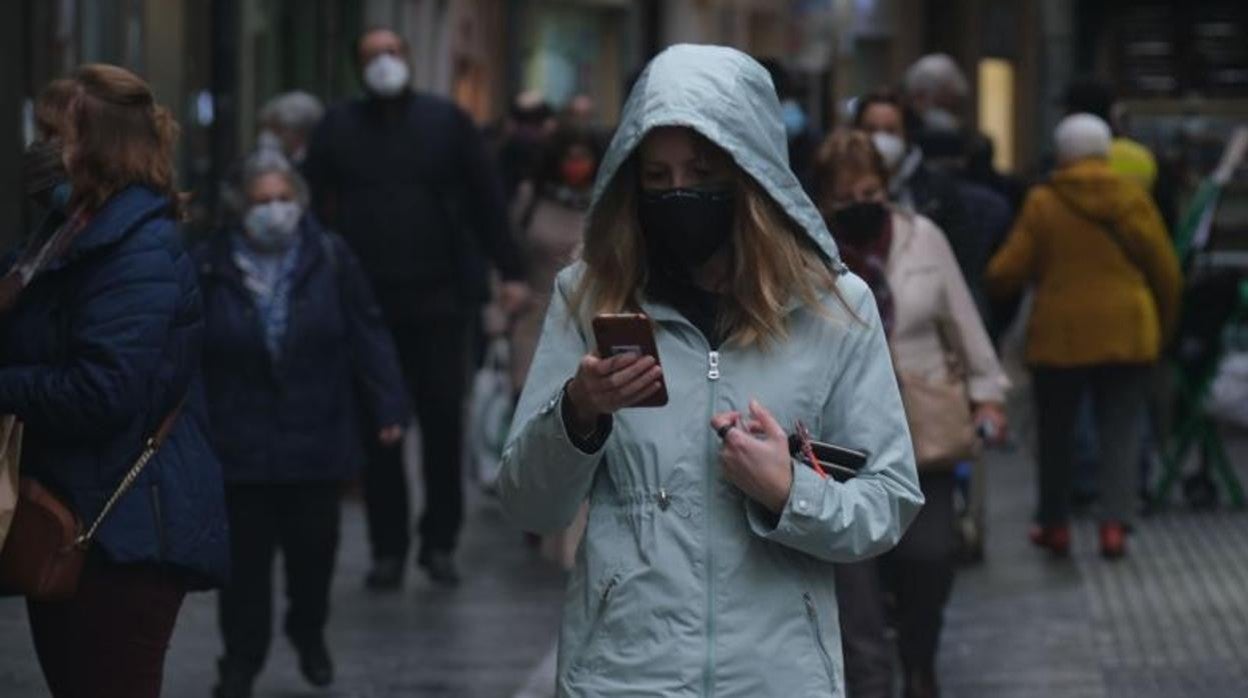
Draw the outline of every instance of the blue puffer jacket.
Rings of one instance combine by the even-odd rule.
[[[203,327],[201,301],[193,261],[185,251],[169,211],[167,198],[135,185],[111,197],[73,242],[69,250],[31,283],[5,321],[0,340],[0,413],[14,413],[26,423],[22,470],[62,495],[85,522],[93,520],[141,451],[145,440],[184,395],[188,400],[170,438],[99,530],[95,543],[112,561],[123,563],[147,561],[170,563],[191,572],[193,586],[209,586],[223,581],[228,571],[229,556],[221,470],[206,437],[206,411],[199,369]]]
[[[341,239],[326,232],[309,214],[301,220],[301,247],[295,269],[282,357],[275,363],[266,347],[255,304],[232,257],[232,234],[222,234],[195,249],[204,290],[207,327],[204,361],[213,442],[222,460],[228,482],[287,482],[341,480],[352,477],[364,461],[362,438],[375,438],[379,428],[407,424],[408,416],[404,385],[394,345],[359,264]]]

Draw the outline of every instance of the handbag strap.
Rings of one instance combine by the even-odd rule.
[[[99,527],[121,498],[132,486],[134,482],[170,435],[184,406],[186,399],[185,396],[166,416],[155,433],[147,439],[142,452],[104,506],[90,527],[75,540],[74,545],[83,549],[90,543]]]
[[[1045,185],[1065,207],[1084,220],[1090,222],[1098,229],[1104,232],[1115,244],[1131,264],[1143,275],[1147,278],[1144,265],[1140,261],[1132,248],[1117,230],[1112,221],[1097,219],[1079,207],[1057,187],[1049,183]]]

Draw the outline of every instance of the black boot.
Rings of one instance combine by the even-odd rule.
[[[306,680],[315,687],[322,688],[332,685],[334,678],[334,669],[333,662],[323,638],[311,640],[292,641],[298,655],[300,671]]]
[[[253,669],[223,657],[218,663],[219,677],[218,683],[213,692],[214,698],[250,698],[256,673]]]
[[[425,570],[435,584],[446,587],[457,587],[461,580],[451,553],[442,551],[422,551],[418,557],[418,566]]]
[[[903,698],[939,698],[940,694],[934,669],[928,669],[916,670],[912,669],[905,672],[905,684],[903,694]]]
[[[403,581],[404,566],[402,557],[385,557],[376,559],[371,570],[368,574],[365,583],[367,589],[374,591],[394,591],[400,589]]]

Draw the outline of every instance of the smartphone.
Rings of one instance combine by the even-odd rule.
[[[638,313],[625,313],[621,314],[600,314],[593,318],[592,325],[600,358],[608,358],[621,354],[636,354],[653,357],[657,364],[661,365],[652,323],[648,316]],[[657,392],[644,400],[633,405],[633,407],[661,407],[668,403],[668,394],[664,379],[660,376],[660,387]]]
[[[811,449],[823,468],[838,482],[843,482],[856,476],[861,469],[866,465],[869,456],[866,452],[819,441],[810,441]],[[790,454],[808,467],[814,467],[806,459],[802,451],[800,438],[795,434],[790,434],[789,439]]]

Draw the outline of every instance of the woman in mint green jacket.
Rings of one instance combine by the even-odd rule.
[[[559,655],[559,696],[814,697],[844,693],[832,563],[865,559],[893,547],[922,504],[906,422],[876,306],[864,282],[846,271],[820,216],[789,169],[779,102],[765,69],[740,52],[722,47],[676,46],[657,56],[636,83],[598,178],[581,262],[561,272],[505,454],[499,484],[503,509],[522,529],[539,533],[561,529],[588,499],[590,520],[567,590]],[[654,322],[661,365],[632,355],[598,359],[589,322],[598,313],[644,311]],[[869,452],[868,463],[857,478],[841,484],[790,459],[786,437],[800,419],[821,440]],[[662,408],[630,408],[656,390],[662,376],[671,400]]]

